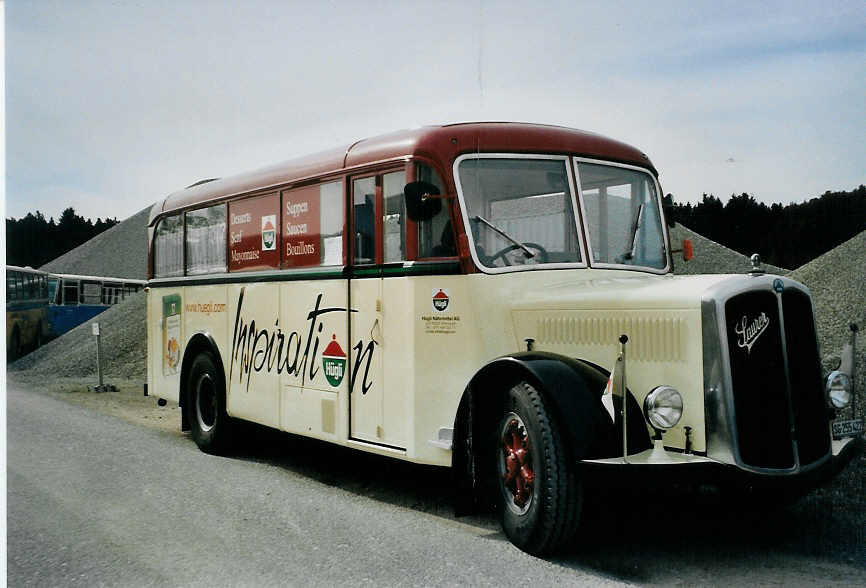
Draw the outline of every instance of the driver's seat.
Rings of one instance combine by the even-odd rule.
[[[457,255],[456,246],[452,225],[450,219],[449,219],[444,226],[440,238],[440,243],[433,247],[433,257],[452,257]]]

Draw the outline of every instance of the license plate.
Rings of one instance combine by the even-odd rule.
[[[855,420],[838,421],[832,423],[832,434],[834,439],[838,439],[855,436],[864,432],[864,423],[862,419],[853,419]]]

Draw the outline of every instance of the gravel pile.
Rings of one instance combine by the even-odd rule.
[[[685,227],[681,223],[670,229],[671,245],[673,249],[681,249],[683,239],[691,239],[694,252],[694,258],[687,262],[683,261],[681,253],[674,254],[675,273],[685,275],[708,274],[739,274],[748,272],[752,267],[750,257],[737,252],[713,241]],[[767,264],[763,264],[764,269],[769,273],[783,275],[788,274],[790,270]]]
[[[866,230],[831,251],[792,272],[789,276],[808,287],[812,296],[819,341],[822,350],[825,373],[835,368],[839,365],[840,352],[844,344],[850,340],[849,325],[853,323],[859,327],[855,370],[857,395],[856,402],[858,416],[866,416],[866,354]]]
[[[47,377],[56,378],[87,377],[92,376],[96,385],[96,337],[92,335],[91,324],[96,321],[100,324],[103,374],[105,378],[118,378],[144,381],[146,376],[146,325],[145,292],[141,291],[27,355],[7,367],[8,371],[19,372],[22,379],[37,380]]]
[[[83,244],[42,266],[38,269],[45,271],[59,273],[139,279],[147,279],[147,224],[151,207],[149,206]]]

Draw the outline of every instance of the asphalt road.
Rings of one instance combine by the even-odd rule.
[[[590,512],[582,541],[572,552],[551,560],[533,558],[510,546],[491,517],[455,519],[450,511],[448,477],[438,468],[424,468],[253,428],[246,433],[253,438],[230,458],[203,455],[185,435],[144,427],[12,383],[7,392],[8,452],[8,585],[93,586],[451,585],[540,586],[624,583],[675,584],[776,584],[865,585],[866,581],[862,520],[842,521],[798,507],[769,513],[736,513],[684,497],[641,498],[633,506]]]

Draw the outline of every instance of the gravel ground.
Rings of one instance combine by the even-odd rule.
[[[851,336],[847,325],[854,322],[866,330],[866,231],[831,251],[788,275],[808,286],[813,297],[820,345],[823,351],[825,372],[836,367],[842,345]],[[132,403],[120,401],[113,396],[82,393],[86,384],[95,384],[95,339],[91,334],[91,320],[7,367],[10,378],[32,383],[51,382],[50,390],[66,392],[65,397],[132,421],[168,429],[176,429],[179,419],[166,413],[153,413],[152,399],[139,399]],[[145,377],[145,293],[141,292],[97,316],[103,335],[103,369],[107,383],[116,383],[127,397],[139,397]],[[841,508],[850,513],[853,526],[845,531],[860,546],[866,545],[866,492],[864,472],[866,457],[861,453],[832,484],[813,492],[792,507],[820,527],[821,513]],[[697,258],[687,264],[680,263],[676,271],[686,273],[708,272],[743,273],[751,267],[747,258],[680,226],[673,230],[672,239],[692,238]],[[107,266],[109,258],[116,259],[117,250],[100,236],[73,251],[82,262],[73,271],[97,275]],[[858,415],[863,416],[866,406],[866,332],[858,341],[856,407]],[[125,241],[130,233],[139,235],[145,221],[140,213],[107,232],[115,231]],[[834,530],[821,527],[815,532],[831,541]],[[856,563],[866,566],[866,551],[854,557]],[[134,247],[139,253],[144,250],[139,239]],[[776,273],[788,273],[785,269],[775,268]],[[842,417],[850,418],[849,409]],[[93,265],[86,265],[85,260],[92,260]]]
[[[59,273],[139,279],[147,279],[147,224],[151,207],[149,206],[139,212],[81,245],[39,268],[44,271]]]

